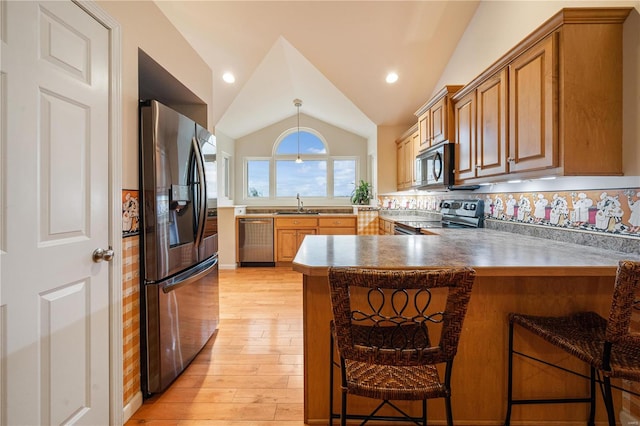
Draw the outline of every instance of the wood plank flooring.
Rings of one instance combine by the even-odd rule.
[[[242,268],[220,271],[220,312],[221,320],[218,333],[210,341],[178,379],[163,393],[149,398],[125,425],[130,426],[142,424],[155,426],[303,426],[303,356],[302,333],[302,275],[292,271],[290,267],[270,268]]]

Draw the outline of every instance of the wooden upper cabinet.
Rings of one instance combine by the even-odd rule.
[[[420,144],[419,150],[422,151],[438,143],[445,141],[451,141],[453,144],[454,131],[454,116],[453,103],[450,98],[463,86],[459,85],[448,85],[443,88],[432,98],[419,109],[415,114],[418,119],[418,128]]]
[[[417,124],[402,135],[400,139],[396,141],[397,154],[396,158],[397,172],[397,189],[402,190],[411,188],[414,184],[415,180],[415,157],[417,153],[414,149],[414,145],[418,144],[419,132]]]
[[[520,178],[524,179],[551,176],[622,175],[622,26],[632,8],[566,8],[559,12],[452,97],[455,112],[456,184],[470,184]]]
[[[506,157],[507,147],[507,106],[508,102],[507,95],[507,70],[503,69],[478,87],[477,91],[477,130],[476,137],[477,153],[476,176],[481,177],[502,174],[507,171],[507,161]]]
[[[449,115],[447,112],[448,98],[445,96],[438,100],[430,109],[431,121],[431,146],[449,139],[448,128],[447,129]]]
[[[558,74],[557,47],[558,33],[554,33],[513,61],[509,66],[509,111],[509,127],[510,131],[508,163],[510,172],[526,171],[554,167],[558,165],[557,109],[558,95]]]
[[[476,118],[476,91],[471,91],[456,101],[454,106],[455,116],[455,167],[457,179],[468,179],[476,177],[476,126],[475,122]]]
[[[456,99],[454,105],[456,125],[455,141],[456,145],[456,167],[457,179],[462,180],[506,173],[507,127],[507,70],[503,69],[477,87]]]
[[[431,141],[431,132],[430,117],[430,113],[431,112],[427,111],[418,117],[419,135],[419,142],[418,151],[424,150],[430,147]]]
[[[405,147],[402,139],[396,142],[396,185],[398,190],[404,189],[405,181],[404,182],[405,170],[405,157],[404,153]]]
[[[416,157],[420,150],[420,137],[419,130],[417,130],[411,135],[412,143],[412,155],[410,159],[412,172],[412,180],[411,185],[416,187],[419,183],[419,171],[417,168]]]

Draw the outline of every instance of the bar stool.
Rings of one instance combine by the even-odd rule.
[[[453,363],[476,272],[470,268],[461,268],[441,270],[381,270],[350,268],[329,268],[329,279],[333,317],[331,322],[330,393],[330,426],[335,418],[340,418],[342,426],[350,419],[362,420],[361,426],[371,420],[394,421],[409,421],[426,426],[426,400],[432,398],[444,398],[448,425],[453,426],[450,383]],[[369,414],[348,413],[347,395],[357,395],[383,401]],[[341,379],[341,414],[333,413],[333,393],[334,371],[339,369]],[[413,400],[422,402],[422,416],[411,416],[391,401]],[[432,295],[432,291],[440,288],[446,291],[445,302]],[[399,415],[382,415],[384,406],[392,407]],[[441,379],[437,367],[438,363],[444,365],[445,373]],[[335,346],[339,355],[339,363],[334,360]]]
[[[566,316],[556,317],[535,316],[516,313],[509,314],[509,344],[507,409],[505,426],[510,426],[512,405],[571,403],[590,403],[588,426],[594,426],[595,410],[595,393],[596,383],[600,384],[600,388],[607,412],[609,426],[616,426],[615,415],[613,404],[612,389],[621,389],[611,384],[612,378],[640,381],[640,332],[630,332],[630,325],[633,309],[640,309],[640,303],[637,297],[640,285],[640,262],[623,260],[619,262],[608,320],[593,312],[581,312]],[[590,391],[587,397],[581,398],[513,399],[513,357],[514,353],[521,356],[590,380]],[[516,325],[540,337],[551,344],[586,363],[590,368],[589,376],[553,364],[514,349],[513,344],[514,325]],[[637,393],[624,390],[635,395]]]

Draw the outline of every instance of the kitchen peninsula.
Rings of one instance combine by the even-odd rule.
[[[443,267],[472,266],[477,275],[454,366],[452,381],[452,401],[455,423],[461,425],[497,425],[503,423],[506,407],[507,375],[507,314],[512,311],[547,315],[564,314],[580,310],[593,310],[607,317],[617,264],[620,259],[637,259],[638,255],[606,250],[486,229],[465,230],[455,229],[438,229],[435,235],[386,236],[309,236],[305,238],[293,262],[293,269],[303,274],[304,368],[304,420],[309,424],[327,424],[329,409],[329,323],[331,316],[327,271],[331,266],[347,266],[392,269],[434,269]],[[554,371],[548,367],[518,360],[514,365],[514,381],[523,396],[585,395],[589,386],[586,380]],[[515,407],[512,417],[513,421],[523,425],[543,425],[562,420],[568,424],[583,424],[587,417],[587,405],[556,405]],[[523,333],[516,335],[515,346],[532,350],[552,361],[584,372],[583,366],[545,344]],[[428,402],[428,418],[438,424],[444,420],[444,403],[438,399]],[[350,410],[372,406],[368,400],[352,399]],[[597,419],[604,421],[605,413],[599,396]],[[615,403],[618,410],[622,404],[619,391]],[[414,407],[408,404],[399,404],[411,411]]]

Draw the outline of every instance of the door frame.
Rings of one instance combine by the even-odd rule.
[[[109,382],[109,424],[116,425],[123,425],[123,372],[122,299],[122,176],[120,171],[122,163],[122,40],[120,24],[108,14],[93,0],[71,0],[77,5],[99,22],[109,31],[109,80],[110,84],[109,95],[109,163],[108,167],[109,173],[109,244],[116,254],[109,264],[110,271],[109,286],[110,290],[109,313],[110,317],[109,348],[110,353]]]

